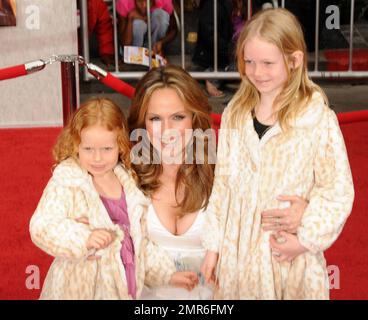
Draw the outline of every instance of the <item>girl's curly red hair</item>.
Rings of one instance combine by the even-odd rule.
[[[119,157],[124,166],[128,169],[131,170],[130,153],[130,144],[127,123],[126,119],[119,107],[111,100],[106,98],[92,98],[84,103],[73,115],[70,119],[68,123],[59,136],[53,150],[53,155],[56,165],[62,161],[70,157],[78,159],[78,147],[81,141],[81,132],[84,128],[98,124],[110,131],[115,131],[117,134],[117,141],[119,148]]]

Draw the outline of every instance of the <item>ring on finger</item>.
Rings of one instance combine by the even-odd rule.
[[[279,252],[273,251],[272,254],[277,257],[280,257],[281,255]]]
[[[275,225],[277,226],[281,226],[280,219],[281,218],[277,217],[275,219]]]

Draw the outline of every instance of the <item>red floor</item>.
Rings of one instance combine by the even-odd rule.
[[[2,246],[0,253],[0,272],[2,276],[0,282],[0,299],[36,299],[39,295],[38,282],[42,283],[52,258],[48,256],[32,244],[28,230],[29,220],[35,209],[44,188],[51,175],[51,149],[60,130],[56,128],[46,129],[28,129],[0,130],[0,152],[1,156],[0,169],[1,182],[0,187],[0,242]],[[335,244],[326,253],[328,263],[331,267],[332,285],[336,288],[331,291],[331,299],[368,299],[368,278],[366,269],[368,265],[368,235],[366,228],[368,221],[368,160],[368,121],[342,125],[342,129],[346,142],[354,179],[356,194],[356,199],[352,214],[348,221],[342,234]],[[39,280],[35,271],[39,270]]]

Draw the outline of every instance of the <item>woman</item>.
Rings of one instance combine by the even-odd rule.
[[[208,146],[212,136],[205,140],[197,131],[193,136],[190,132],[194,129],[208,130],[211,126],[210,107],[206,98],[195,80],[179,67],[169,66],[164,68],[154,69],[147,73],[138,84],[128,120],[131,131],[135,129],[146,129],[141,143],[142,149],[136,152],[138,144],[132,149],[134,168],[139,178],[139,187],[150,198],[152,203],[147,213],[147,231],[150,238],[169,252],[174,259],[178,269],[193,270],[198,271],[205,253],[201,243],[201,228],[204,217],[204,209],[207,204],[213,183],[213,165],[208,162]],[[166,286],[145,289],[142,294],[142,299],[211,299],[212,291],[210,287],[203,285],[200,278],[200,284],[192,291]],[[152,159],[161,161],[136,162],[138,156],[148,150]],[[201,164],[197,164],[197,152],[206,155]],[[195,145],[198,150],[191,150]]]

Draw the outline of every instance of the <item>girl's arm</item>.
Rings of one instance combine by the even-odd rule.
[[[145,284],[152,287],[169,284],[172,276],[176,271],[176,267],[174,261],[164,249],[159,247],[148,238],[147,218],[145,215],[141,218],[142,236],[142,252],[144,257],[145,275]]]
[[[216,283],[215,271],[219,256],[222,240],[226,226],[226,221],[228,204],[230,200],[228,197],[228,177],[230,173],[230,155],[231,135],[230,130],[228,127],[228,108],[226,108],[222,114],[221,123],[221,127],[219,131],[219,140],[218,144],[214,183],[208,205],[205,214],[205,221],[201,238],[203,247],[207,250],[204,260],[201,266],[201,271],[207,283]]]
[[[87,257],[88,251],[86,244],[91,232],[87,225],[79,223],[72,219],[68,218],[67,213],[68,213],[70,204],[73,198],[73,193],[71,189],[66,187],[62,187],[58,185],[51,180],[44,191],[36,210],[30,221],[30,233],[32,240],[36,245],[47,253],[55,257],[60,257],[68,259],[78,259]]]
[[[330,108],[327,112],[326,119],[322,121],[319,144],[316,156],[314,162],[315,184],[310,195],[310,201],[301,221],[301,225],[298,229],[298,239],[302,245],[314,253],[325,250],[330,247],[337,238],[341,232],[346,220],[351,212],[353,203],[354,195],[353,181],[344,140],[335,114]]]
[[[172,276],[176,271],[175,263],[171,258],[166,251],[153,243],[146,237],[144,240],[143,248],[145,263],[145,282],[148,286],[153,287],[162,285],[169,284]]]
[[[207,206],[205,214],[205,221],[204,228],[202,232],[202,243],[205,249],[214,252],[219,252],[223,229],[227,213],[226,210],[226,204],[229,199],[226,199],[228,185],[228,181],[229,170],[231,137],[228,126],[227,113],[228,115],[228,108],[226,108],[223,113],[221,120],[221,127],[219,131],[219,136],[214,182],[208,206]]]
[[[184,288],[190,291],[198,284],[198,277],[196,272],[188,270],[189,271],[177,271],[173,260],[165,250],[145,237],[144,242],[145,271],[145,284],[151,287],[155,287],[169,284],[172,286]]]

